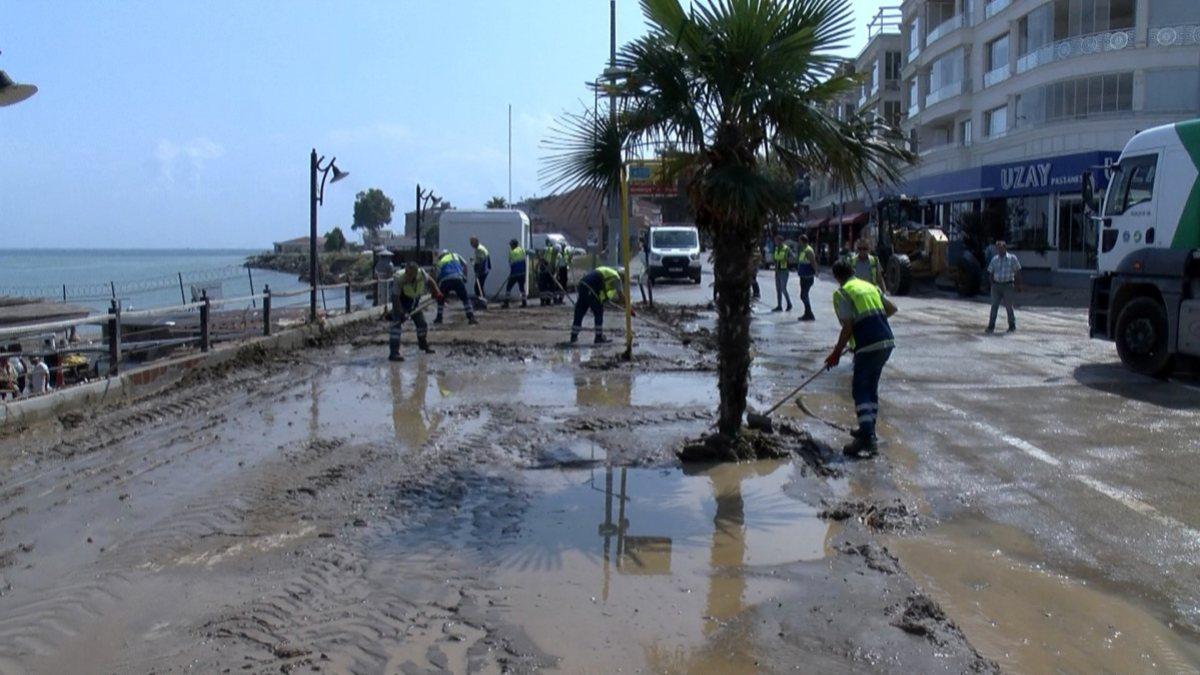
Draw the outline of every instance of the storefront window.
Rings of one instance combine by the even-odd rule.
[[[1008,198],[1006,205],[1006,238],[1010,246],[1015,249],[1043,252],[1049,248],[1050,198],[1049,194]]]

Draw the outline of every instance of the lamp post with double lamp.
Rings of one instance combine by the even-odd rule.
[[[317,299],[319,282],[318,273],[317,218],[317,207],[323,203],[323,195],[326,182],[332,172],[331,184],[337,182],[349,174],[338,169],[335,164],[336,158],[330,159],[328,163],[324,164],[324,156],[318,156],[317,151],[313,149],[310,156],[310,243],[309,248],[310,306],[309,321],[315,323],[317,316]],[[321,177],[318,185],[317,177],[319,173]]]
[[[415,215],[416,225],[416,248],[419,254],[421,248],[422,214],[427,211],[430,206],[436,206],[442,202],[442,198],[435,195],[431,189],[423,190],[419,184],[416,187],[416,211]]]

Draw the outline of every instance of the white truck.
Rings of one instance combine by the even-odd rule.
[[[1089,323],[1091,337],[1114,341],[1122,362],[1135,372],[1158,377],[1169,375],[1179,356],[1200,357],[1200,119],[1152,128],[1135,135],[1126,145],[1112,171],[1103,204],[1094,204],[1091,172],[1083,175],[1084,202],[1098,208],[1100,226],[1098,275],[1092,281]]]
[[[509,242],[515,238],[528,252],[530,237],[530,221],[523,211],[512,209],[481,209],[477,210],[456,209],[446,211],[439,218],[439,238],[441,247],[457,253],[467,261],[469,267],[474,255],[468,239],[475,235],[488,250],[491,261],[492,271],[488,277],[484,293],[486,297],[494,297],[505,284],[509,274]],[[468,269],[468,287],[473,293],[477,283],[473,270]]]

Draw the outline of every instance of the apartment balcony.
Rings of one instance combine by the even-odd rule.
[[[943,123],[970,109],[971,97],[963,95],[972,92],[970,80],[963,81],[942,87],[927,94],[921,114],[920,122],[927,125]]]
[[[1187,25],[1156,27],[1149,28],[1148,45],[1165,47],[1180,46],[1194,46],[1200,43],[1200,24]]]
[[[1005,9],[1012,4],[1012,0],[990,0],[986,4],[984,10],[984,16],[985,20],[990,18]]]
[[[1011,75],[1009,66],[1007,63],[984,74],[983,81],[983,85],[985,88],[993,86],[1008,79]]]
[[[919,103],[914,103],[908,108],[907,115],[910,120],[915,117],[919,114],[921,109]]]
[[[966,81],[964,80],[941,87],[928,93],[925,99],[925,107],[928,108],[948,99],[961,95],[966,89]]]
[[[933,28],[926,36],[925,44],[927,47],[939,39],[964,26],[964,14],[959,14]]]
[[[1133,29],[1117,30],[1073,37],[1048,44],[1019,58],[1017,62],[1017,73],[1023,73],[1043,65],[1082,56],[1114,51],[1120,51],[1133,47],[1135,34]]]

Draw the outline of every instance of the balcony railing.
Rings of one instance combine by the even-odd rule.
[[[907,63],[911,64],[916,62],[919,56],[920,52],[920,47],[918,46],[912,49],[908,52],[906,64]]]
[[[914,117],[919,114],[920,110],[919,104],[915,103],[908,108],[908,117],[910,118]]]
[[[985,19],[991,18],[994,15],[1005,9],[1011,4],[1012,0],[991,0],[986,3],[984,13]]]
[[[1127,29],[1118,31],[1102,32],[1074,37],[1047,44],[1038,49],[1020,57],[1017,62],[1017,73],[1023,73],[1040,66],[1053,62],[1091,54],[1123,50],[1132,46],[1134,41],[1134,29]]]
[[[935,90],[931,91],[926,95],[925,106],[927,108],[941,102],[960,95],[969,88],[966,80],[961,81],[945,85]]]
[[[1007,63],[984,74],[983,81],[984,87],[990,87],[1004,81],[1010,77],[1010,68]]]
[[[933,28],[927,35],[925,42],[926,46],[930,45],[938,39],[963,26],[964,24],[964,16],[959,14]]]
[[[1176,26],[1153,27],[1149,29],[1148,42],[1149,46],[1161,46],[1165,47],[1176,46],[1191,46],[1200,44],[1200,25],[1180,25]]]

